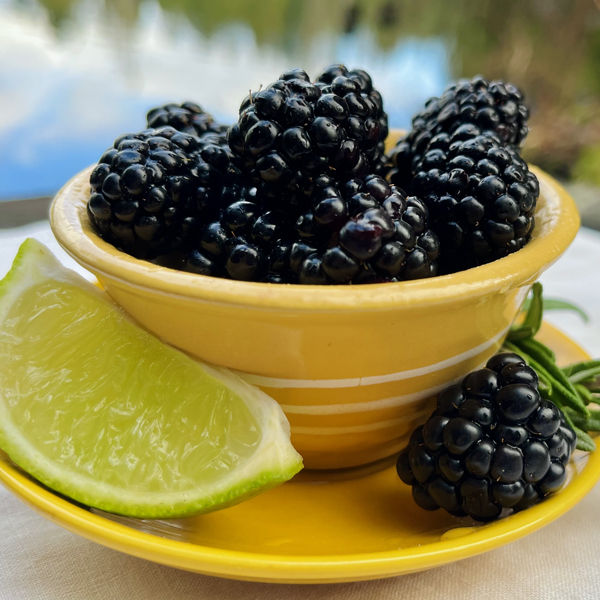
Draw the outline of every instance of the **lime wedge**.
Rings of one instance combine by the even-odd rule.
[[[287,480],[302,468],[302,459],[290,443],[289,424],[276,401],[224,369],[209,367],[166,345],[133,322],[104,292],[66,268],[40,243],[30,238],[22,245],[10,272],[0,283],[0,446],[17,464],[48,487],[89,506],[124,515],[147,518],[182,517],[228,507]]]

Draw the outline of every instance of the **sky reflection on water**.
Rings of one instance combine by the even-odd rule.
[[[45,12],[33,2],[0,1],[0,199],[50,195],[79,170],[94,162],[121,132],[143,129],[146,110],[163,102],[194,100],[225,123],[235,119],[240,102],[249,90],[273,81],[281,72],[293,66],[303,66],[311,75],[334,61],[368,69],[383,96],[392,127],[408,127],[411,116],[427,98],[440,92],[451,77],[446,44],[439,38],[402,38],[389,50],[381,50],[370,30],[362,27],[346,35],[317,35],[308,46],[292,52],[269,45],[258,45],[252,29],[243,23],[230,23],[206,38],[181,15],[166,14],[156,2],[142,3],[137,24],[130,29],[107,17],[100,2],[80,2],[71,21],[57,32]]]
[[[335,61],[369,70],[383,96],[392,127],[409,127],[410,119],[428,97],[439,94],[450,80],[480,74],[513,82],[524,91],[531,111],[530,130],[522,156],[558,177],[580,181],[600,187],[600,0],[429,0],[201,0],[0,0],[0,199],[49,195],[80,169],[95,162],[119,133],[143,129],[147,110],[163,102],[193,100],[225,122],[233,122],[242,99],[289,68],[299,66],[313,76]]]

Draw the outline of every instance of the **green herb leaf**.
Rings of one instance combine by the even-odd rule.
[[[577,436],[577,449],[588,452],[594,451],[597,448],[594,441],[585,431],[575,426],[573,428]]]
[[[579,307],[571,303],[557,299],[545,298],[544,301],[544,310],[566,310],[574,312],[578,314],[582,319],[585,323],[589,322],[589,316]],[[528,298],[523,305],[522,310],[527,310],[529,307],[531,301]]]
[[[594,440],[582,429],[575,424],[573,419],[581,416],[575,416],[571,409],[567,408],[563,412],[565,419],[577,435],[577,449],[588,452],[594,451],[596,447]]]
[[[520,353],[532,368],[537,371],[539,377],[540,367],[546,376],[551,378],[552,386],[552,393],[551,398],[560,408],[568,406],[572,408],[579,413],[587,417],[588,413],[585,403],[580,397],[574,386],[546,352],[540,350],[539,343],[531,344],[532,340],[521,340],[515,345]]]
[[[576,383],[575,388],[585,403],[589,405],[589,404],[595,402],[591,392],[582,384]],[[590,413],[591,415],[591,410]]]
[[[556,364],[556,356],[554,352],[549,347],[537,340],[532,338],[527,340],[527,342],[532,348],[536,348],[540,353],[547,357],[547,358],[552,364]]]
[[[539,349],[539,342],[533,344],[531,340],[521,340],[518,345],[522,348],[548,372],[553,377],[553,387],[565,395],[565,399],[568,399],[568,404],[583,415],[587,416],[588,412],[584,402],[579,396],[574,386],[563,372],[549,356],[546,352]]]
[[[563,372],[569,377],[579,372],[597,368],[600,367],[600,360],[589,360],[587,361],[583,361],[576,363],[572,364],[562,368]]]
[[[535,336],[541,327],[544,304],[543,297],[543,289],[541,283],[537,282],[532,285],[532,296],[527,308],[525,318],[522,324],[514,327],[510,329],[507,339],[511,341],[516,341],[529,338]]]

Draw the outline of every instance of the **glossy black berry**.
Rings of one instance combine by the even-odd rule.
[[[396,466],[397,473],[401,480],[408,485],[412,485],[415,481],[415,477],[412,470],[409,458],[408,451],[404,451],[399,457]]]
[[[229,143],[232,150],[243,162],[254,182],[266,196],[287,205],[298,206],[311,184],[311,179],[325,172],[332,175],[340,182],[350,176],[363,176],[368,173],[372,164],[378,163],[383,151],[383,142],[387,134],[387,119],[379,93],[373,87],[370,77],[364,71],[349,71],[342,65],[334,65],[318,77],[316,83],[311,83],[307,74],[299,69],[291,69],[282,74],[279,79],[247,97],[241,104],[238,122],[229,131]],[[331,215],[321,214],[322,220],[330,222]],[[331,210],[337,213],[343,210],[338,206]],[[333,70],[338,74],[331,78]],[[321,213],[329,212],[322,207]]]
[[[460,384],[448,387],[439,394],[436,409],[426,422],[411,434],[408,446],[400,455],[396,468],[402,481],[413,486],[413,496],[418,505],[428,510],[440,507],[457,516],[468,515],[479,521],[490,521],[499,517],[504,509],[523,510],[544,497],[559,490],[567,480],[566,466],[575,447],[576,437],[558,408],[550,402],[539,398],[537,375],[519,355],[504,353],[492,357],[484,368],[467,375]]]
[[[499,81],[488,82],[479,76],[471,80],[461,80],[448,86],[441,97],[428,100],[423,110],[413,117],[412,130],[398,142],[389,157],[394,181],[401,186],[407,185],[414,174],[414,168],[421,159],[425,149],[429,144],[436,148],[445,137],[454,134],[460,139],[471,137],[474,130],[493,133],[506,145],[516,147],[521,146],[528,132],[527,124],[529,112],[525,104],[522,92],[513,85]],[[499,154],[491,165],[485,164],[485,157],[479,157],[482,162],[477,166],[483,174],[497,174],[496,169],[499,162],[501,167],[509,161],[505,154]]]
[[[350,254],[360,261],[369,261],[379,250],[383,242],[382,231],[381,227],[376,223],[371,222],[363,218],[350,220],[342,229],[339,236],[341,246]]]
[[[298,282],[302,284],[311,285],[323,285],[328,283],[321,259],[316,256],[311,256],[306,259],[302,263],[298,277]]]
[[[500,506],[506,508],[513,508],[523,497],[525,490],[525,484],[521,481],[516,481],[511,483],[495,482],[492,485],[492,493],[495,503]]]
[[[559,409],[551,402],[547,400],[542,400],[539,404],[539,408],[531,417],[528,424],[531,431],[543,438],[550,437],[556,433],[561,425],[561,414]]]
[[[500,415],[506,423],[516,424],[524,422],[533,412],[537,410],[540,404],[540,398],[536,389],[531,385],[519,383],[517,384],[507,384],[500,390],[496,396],[496,401]]]
[[[192,273],[203,275],[213,276],[216,275],[216,265],[212,260],[197,250],[193,250],[186,258],[185,265],[185,270]]]
[[[436,470],[435,465],[435,457],[423,446],[416,446],[410,450],[409,457],[413,474],[417,481],[424,484],[434,475]]]
[[[460,508],[462,499],[460,493],[452,483],[448,482],[442,477],[434,477],[427,487],[427,492],[438,506],[451,513],[455,512]]]
[[[462,386],[467,396],[476,398],[489,399],[496,395],[499,383],[497,374],[491,369],[484,368],[469,374],[463,381]]]
[[[486,366],[490,369],[494,370],[497,374],[501,374],[504,368],[510,365],[515,365],[526,366],[526,364],[522,357],[514,353],[504,352],[495,355],[489,359]]]
[[[333,282],[341,284],[350,282],[356,275],[360,268],[359,261],[339,247],[334,247],[325,251],[322,258],[323,269]]]
[[[446,388],[439,394],[437,404],[436,414],[446,416],[458,416],[459,408],[465,399],[465,395],[460,385],[453,385]]]
[[[443,438],[445,447],[450,454],[455,455],[460,455],[467,451],[480,438],[482,433],[481,429],[477,424],[460,417],[456,417],[449,420],[444,430]]]
[[[496,519],[500,514],[503,508],[494,501],[489,480],[471,477],[469,477],[460,484],[459,490],[462,500],[462,508],[468,515],[477,520],[482,521],[490,521]]]
[[[561,489],[567,478],[567,474],[565,466],[561,461],[556,460],[552,460],[550,466],[546,475],[538,485],[539,492],[545,495],[554,493]]]
[[[459,416],[474,422],[479,425],[488,426],[492,425],[495,419],[495,414],[490,402],[476,398],[469,398],[462,403],[459,409]]]
[[[233,247],[226,261],[226,268],[227,272],[232,279],[247,281],[252,281],[261,278],[264,265],[264,259],[259,249],[251,244],[239,243]]]
[[[488,474],[494,457],[495,446],[491,440],[487,439],[481,439],[472,449],[465,458],[464,463],[467,471],[473,475],[482,477]]]
[[[226,131],[227,127],[216,122],[212,116],[206,112],[198,105],[192,102],[185,102],[180,105],[172,103],[166,104],[156,108],[151,109],[147,114],[147,123],[149,128],[158,128],[166,126],[170,126],[179,131],[200,136],[208,132],[223,133]]]
[[[226,272],[218,258],[222,252],[214,239],[205,239],[207,226],[218,219],[224,207],[252,196],[251,189],[236,165],[222,133],[207,132],[201,137],[166,125],[156,129],[148,129],[139,133],[122,135],[116,140],[112,149],[104,153],[90,177],[92,192],[88,204],[88,213],[92,224],[102,237],[120,249],[138,258],[152,259],[165,255],[198,251],[211,265],[201,267],[197,254],[190,254],[183,262],[184,269],[202,274],[221,275]],[[171,259],[168,264],[177,264]]]
[[[526,444],[522,449],[524,467],[523,470],[523,477],[527,483],[536,483],[544,478],[550,466],[551,454],[548,445],[539,441],[533,440]]]
[[[418,484],[414,484],[412,488],[412,494],[416,504],[425,510],[431,511],[439,509],[439,505],[433,499],[422,485]]]

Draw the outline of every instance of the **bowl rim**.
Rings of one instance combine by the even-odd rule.
[[[61,247],[82,266],[96,275],[100,281],[104,280],[122,288],[135,288],[138,293],[163,295],[190,300],[267,310],[324,311],[361,311],[436,305],[466,297],[474,298],[507,291],[516,287],[531,284],[566,250],[576,235],[580,221],[574,201],[558,182],[539,168],[530,167],[540,181],[540,195],[535,213],[536,225],[531,241],[517,252],[487,264],[456,273],[413,281],[349,286],[325,286],[245,282],[194,274],[163,267],[128,255],[103,240],[93,230],[86,214],[86,203],[89,196],[89,176],[95,165],[80,172],[59,191],[52,202],[50,217],[52,230]]]

